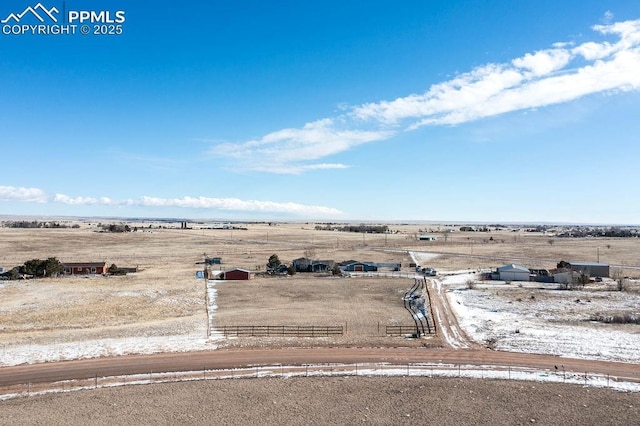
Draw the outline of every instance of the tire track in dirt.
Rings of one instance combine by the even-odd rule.
[[[471,341],[459,325],[450,305],[447,297],[440,280],[428,278],[426,283],[430,290],[430,301],[433,312],[434,318],[437,324],[436,328],[441,333],[444,344],[453,349],[478,349],[482,347]]]

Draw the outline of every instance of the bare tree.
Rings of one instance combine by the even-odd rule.
[[[314,247],[310,246],[306,248],[305,249],[303,253],[305,258],[314,260],[316,256],[316,251]]]
[[[616,287],[618,291],[624,291],[626,288],[625,281],[622,268],[616,268],[612,273],[612,277],[616,282]]]

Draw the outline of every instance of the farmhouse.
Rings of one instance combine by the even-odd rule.
[[[471,226],[463,226],[458,229],[462,232],[475,232],[477,231],[475,227]]]
[[[498,274],[501,281],[530,281],[530,273],[529,269],[523,266],[513,264],[509,264],[498,268],[497,269]]]
[[[221,277],[226,280],[251,280],[251,271],[239,268],[235,268],[225,272],[221,274]]]
[[[304,257],[302,258],[295,259],[291,262],[293,267],[296,272],[324,272],[332,270],[336,262],[332,260],[312,260]]]
[[[609,277],[609,265],[600,263],[578,262],[570,262],[569,266],[571,270],[579,273],[588,275],[594,277]]]
[[[107,273],[107,267],[106,262],[89,262],[85,263],[63,263],[63,275],[94,275],[103,274]]]

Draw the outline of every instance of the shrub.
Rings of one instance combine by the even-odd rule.
[[[636,324],[640,325],[640,315],[636,314],[630,314],[612,314],[611,315],[597,314],[591,316],[589,321],[594,321],[609,324]]]

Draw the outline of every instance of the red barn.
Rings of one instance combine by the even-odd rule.
[[[105,262],[90,262],[86,263],[63,263],[63,273],[66,275],[90,275],[107,274],[107,267]]]
[[[231,270],[224,272],[224,279],[227,280],[247,280],[251,279],[251,272],[247,270],[238,268],[236,268]]]

